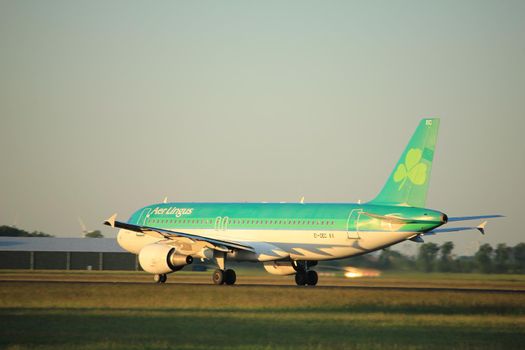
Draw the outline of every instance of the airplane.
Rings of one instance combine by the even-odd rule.
[[[302,200],[298,203],[238,203],[164,202],[146,206],[133,213],[127,222],[116,221],[116,213],[103,223],[119,230],[117,237],[118,244],[124,249],[138,255],[138,259],[143,270],[154,275],[154,282],[165,283],[168,274],[179,270],[192,263],[195,258],[212,261],[218,268],[213,272],[212,280],[215,285],[233,285],[237,281],[234,269],[226,269],[226,261],[245,261],[262,263],[267,272],[277,275],[295,275],[295,284],[314,286],[318,283],[318,273],[312,268],[320,261],[346,258],[376,251],[404,241],[423,242],[423,237],[448,232],[477,230],[484,234],[487,220],[476,226],[441,228],[445,223],[501,217],[503,215],[488,215],[457,217],[449,217],[441,211],[425,208],[427,194],[440,120],[436,118],[421,119],[421,121],[380,193],[372,200],[365,203],[306,203]]]

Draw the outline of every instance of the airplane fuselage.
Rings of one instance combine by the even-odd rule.
[[[244,252],[230,252],[227,258],[242,261],[267,261],[285,259],[308,261],[314,261],[337,259],[363,254],[386,247],[410,238],[422,232],[430,231],[446,222],[446,216],[438,211],[422,208],[382,205],[335,203],[162,203],[147,206],[136,211],[128,221],[129,224],[159,228],[230,241],[245,243],[255,248],[256,254]],[[118,243],[126,250],[138,254],[144,246],[164,240],[162,236],[156,237],[122,229],[118,233]],[[402,221],[383,219],[390,217],[408,220]],[[410,218],[418,222],[410,223]]]

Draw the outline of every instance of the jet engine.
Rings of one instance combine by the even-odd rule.
[[[264,262],[263,265],[266,271],[269,273],[276,275],[291,275],[296,273],[296,269],[293,266],[291,261],[270,261],[268,262]]]
[[[176,248],[164,244],[154,243],[143,247],[140,251],[138,256],[140,264],[144,271],[154,274],[164,274],[179,270],[185,266],[193,262],[192,256],[188,255],[177,254]]]

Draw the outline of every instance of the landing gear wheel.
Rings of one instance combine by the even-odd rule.
[[[235,271],[231,269],[228,269],[224,271],[224,283],[228,284],[226,285],[231,285],[235,284],[236,280],[236,275]]]
[[[318,280],[318,276],[317,272],[312,270],[308,270],[306,273],[306,284],[311,286],[315,286],[317,284]]]
[[[214,284],[219,285],[223,284],[225,281],[224,275],[225,275],[223,270],[218,269],[216,270],[215,270],[212,276],[212,279]]]
[[[306,273],[304,272],[297,272],[295,275],[295,281],[298,286],[301,286],[306,285],[307,280],[306,277]]]
[[[157,274],[155,275],[154,276],[154,281],[159,284],[164,283],[165,283],[167,279],[167,275],[165,274]]]

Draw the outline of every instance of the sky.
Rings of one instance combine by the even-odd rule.
[[[525,159],[525,1],[190,1],[0,1],[0,224],[47,232],[58,237],[77,237],[82,234],[77,219],[80,215],[89,229],[100,229],[109,238],[117,233],[101,223],[116,211],[124,220],[141,207],[167,198],[171,201],[298,201],[303,195],[306,202],[353,202],[370,200],[379,192],[421,118],[440,117],[441,123],[427,206],[452,216],[500,213],[507,218],[489,221],[485,237],[476,232],[451,233],[425,239],[438,244],[452,239],[458,254],[472,254],[482,243],[514,245],[525,240],[521,219],[523,214]],[[415,252],[418,243],[408,242],[399,246],[407,252]]]

